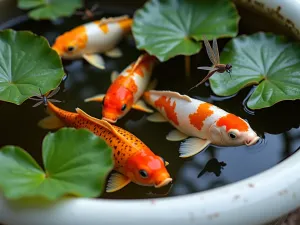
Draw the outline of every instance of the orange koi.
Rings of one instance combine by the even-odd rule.
[[[66,32],[58,37],[52,47],[62,58],[67,59],[75,59],[83,57],[89,63],[97,68],[104,69],[105,67],[103,58],[96,53],[103,53],[107,56],[114,58],[122,57],[122,51],[115,46],[122,40],[123,36],[131,31],[132,19],[126,15],[118,17],[112,18],[104,18],[98,21],[93,21],[74,28],[70,31]]]
[[[113,72],[111,78],[112,83],[108,89],[106,94],[101,94],[85,99],[85,102],[95,101],[102,102],[103,105],[102,110],[102,119],[107,121],[113,123],[127,114],[131,108],[150,113],[154,112],[140,99],[146,88],[150,89],[154,88],[155,84],[155,80],[148,86],[150,80],[152,72],[154,66],[158,61],[156,57],[145,54],[139,57],[135,62],[133,62],[122,71],[119,76],[117,72]]]
[[[57,107],[43,95],[40,99],[47,107],[47,112],[51,115],[39,121],[38,125],[45,129],[56,129],[64,126],[73,127],[78,129],[83,128],[91,131],[100,137],[113,149],[114,161],[114,170],[117,171],[110,176],[106,190],[108,192],[113,192],[121,189],[131,182],[145,186],[154,186],[155,188],[159,188],[170,183],[172,180],[166,168],[168,162],[164,161],[161,157],[156,155],[138,138],[129,132],[119,127],[112,125],[107,121],[98,119],[89,115],[79,108],[76,108],[76,113],[66,111]]]
[[[241,118],[233,114],[227,112],[209,103],[196,99],[191,98],[186,95],[182,95],[177,92],[167,91],[158,91],[152,90],[144,93],[144,98],[147,103],[152,106],[158,111],[148,117],[148,120],[154,122],[170,122],[176,129],[171,131],[167,136],[166,139],[170,141],[180,141],[186,139],[186,141],[182,143],[179,150],[180,154],[180,157],[189,157],[194,155],[205,149],[209,144],[213,144],[221,146],[225,146],[254,145],[260,138],[253,130],[247,122]]]

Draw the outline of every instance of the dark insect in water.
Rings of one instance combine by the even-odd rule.
[[[97,15],[101,15],[103,13],[100,11],[95,11],[100,7],[98,6],[100,5],[96,4],[92,6],[91,9],[86,8],[85,10],[81,11],[79,11],[75,12],[75,15],[81,15],[83,20],[90,19],[94,18],[93,17]]]
[[[204,173],[209,172],[213,173],[218,177],[220,176],[221,172],[221,171],[227,164],[224,162],[223,161],[219,162],[216,158],[213,158],[211,159],[207,162],[205,166],[199,174],[198,174],[197,178],[201,177]]]
[[[44,104],[44,106],[47,106],[47,103],[48,101],[53,102],[61,102],[60,100],[52,99],[49,98],[53,97],[60,89],[60,87],[58,87],[50,93],[43,95],[41,89],[40,90],[39,88],[40,94],[36,94],[36,96],[28,98],[31,100],[37,101],[37,103],[32,107],[36,107],[40,105],[40,104]]]
[[[213,47],[212,49],[206,37],[203,37],[204,42],[206,49],[208,55],[210,60],[213,64],[213,66],[211,67],[203,66],[205,67],[198,67],[198,69],[206,70],[210,71],[209,72],[205,78],[195,86],[192,88],[194,88],[205,82],[207,80],[216,72],[221,73],[227,72],[230,76],[232,69],[232,65],[230,64],[221,64],[220,61],[218,46],[217,41],[214,37],[213,42]],[[190,91],[192,89],[191,87]]]

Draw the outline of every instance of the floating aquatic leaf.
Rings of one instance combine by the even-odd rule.
[[[145,4],[143,8],[136,11],[132,28],[138,49],[144,49],[149,53],[158,57],[161,61],[165,61],[177,55],[192,55],[200,51],[202,46],[199,42],[205,34],[209,41],[214,38],[225,37],[232,37],[237,35],[239,16],[232,2],[228,0],[213,0],[200,0],[151,0]]]
[[[283,37],[268,33],[261,32],[248,36],[240,36],[230,41],[225,47],[220,57],[221,63],[232,63],[232,69],[231,78],[227,73],[221,74],[217,73],[210,78],[211,87],[214,93],[221,96],[227,96],[235,94],[244,87],[255,85],[255,88],[247,102],[247,106],[251,109],[257,109],[269,107],[283,100],[294,100],[300,98],[300,45],[297,43],[290,43]]]
[[[63,78],[65,73],[60,59],[56,52],[50,48],[49,44],[46,39],[27,31],[15,31],[10,29],[8,30],[0,31],[0,100],[13,103],[19,105],[25,101],[25,100],[39,92],[39,87],[43,93],[45,93],[57,87]]]
[[[33,9],[28,13],[31,18],[36,20],[47,19],[53,20],[58,18],[61,17],[71,16],[75,11],[77,9],[82,7],[82,0],[18,0],[18,7],[22,9]]]
[[[95,197],[101,194],[105,184],[107,175],[113,169],[113,163],[112,150],[104,141],[94,134],[85,129],[63,128],[56,132],[47,134],[43,142],[43,159],[45,171],[43,171],[33,158],[24,150],[15,146],[6,146],[1,149],[0,154],[0,187],[7,198],[12,199],[18,199],[24,197],[43,197],[50,200],[54,200],[65,195],[71,195],[87,197]]]

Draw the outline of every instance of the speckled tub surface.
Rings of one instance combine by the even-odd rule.
[[[28,203],[8,202],[0,194],[0,222],[9,225],[116,225],[124,224],[137,225],[165,225],[170,224],[174,225],[191,224],[214,225],[254,225],[265,224],[291,212],[300,206],[300,150],[293,155],[277,165],[259,174],[229,185],[198,193],[181,196],[157,199],[129,200],[87,199],[83,198],[65,199],[55,203]],[[288,26],[296,37],[300,38],[300,0],[235,0],[235,2],[276,17],[278,21]],[[0,11],[7,11],[12,0],[0,0]],[[0,13],[0,20],[6,17]]]

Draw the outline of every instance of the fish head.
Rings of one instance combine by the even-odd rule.
[[[129,158],[127,162],[127,166],[125,168],[126,174],[134,183],[145,186],[154,186],[155,188],[159,188],[167,185],[172,182],[172,179],[166,168],[167,163],[163,159],[162,157],[155,155],[151,152],[151,154],[147,153],[148,151],[141,150],[137,153]]]
[[[236,146],[245,145],[250,146],[256,144],[260,138],[247,122],[241,118],[232,114],[228,114],[222,117],[213,124],[209,129],[209,137],[212,143],[217,145],[224,146]]]
[[[113,123],[117,122],[117,120],[123,117],[130,110],[133,103],[134,98],[132,93],[126,88],[121,87],[114,91],[109,89],[102,102],[103,107],[102,108],[102,119],[103,119],[109,122]]]
[[[85,28],[84,26],[80,26],[76,28],[61,35],[56,39],[54,45],[53,43],[52,49],[56,51],[60,57],[67,59],[74,59],[82,56],[85,52],[84,52],[87,42],[87,37],[86,33]]]

